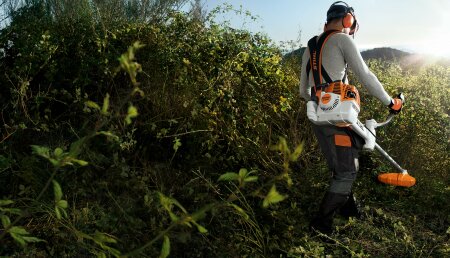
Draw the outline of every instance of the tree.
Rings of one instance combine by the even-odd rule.
[[[202,0],[193,0],[195,1],[191,2],[191,8],[189,13],[193,19],[198,21],[200,22],[204,22],[206,19],[206,15],[207,13],[204,7],[204,4]]]
[[[71,19],[89,16],[100,22],[107,24],[111,22],[124,21],[133,21],[148,22],[163,18],[171,10],[176,10],[181,8],[189,0],[0,0],[0,8],[4,10],[0,14],[0,22],[4,22],[8,20],[14,12],[23,7],[35,5],[43,5],[49,12],[53,19]]]

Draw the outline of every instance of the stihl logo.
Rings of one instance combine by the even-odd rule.
[[[313,52],[312,61],[313,70],[318,70],[317,63],[317,52],[315,51]]]

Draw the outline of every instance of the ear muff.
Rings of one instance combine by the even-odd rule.
[[[342,24],[344,28],[351,28],[353,25],[355,20],[352,14],[351,13],[347,13],[344,17],[342,21]]]
[[[351,25],[349,35],[353,35],[355,34],[359,27],[356,17],[354,17],[354,22],[352,26]]]
[[[351,7],[346,3],[342,1],[337,1],[332,4],[327,12],[327,23],[332,20],[336,18],[342,18],[342,24],[344,28],[350,28],[350,33],[348,34],[352,35],[358,30],[359,26],[356,17],[355,17],[353,8]]]

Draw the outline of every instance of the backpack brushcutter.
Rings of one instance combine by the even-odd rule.
[[[307,106],[307,115],[309,120],[315,124],[320,125],[335,125],[341,127],[349,127],[355,132],[362,137],[365,141],[364,149],[372,151],[376,149],[401,173],[384,173],[378,176],[378,180],[383,183],[397,186],[410,187],[416,184],[415,178],[411,176],[376,143],[376,137],[375,128],[388,124],[392,119],[394,115],[391,114],[385,122],[377,123],[374,119],[366,120],[364,125],[358,120],[359,108],[359,95],[356,89],[350,88],[346,90],[334,91],[331,89],[339,87],[335,84],[329,85],[328,89],[317,93],[318,104],[314,101],[308,101]],[[338,81],[340,90],[346,85]],[[404,103],[404,95],[400,94],[400,97]]]

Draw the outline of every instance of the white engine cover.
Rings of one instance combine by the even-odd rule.
[[[371,120],[367,120],[365,125],[359,122],[358,116],[360,109],[355,99],[346,99],[343,102],[340,95],[329,92],[330,93],[321,93],[321,99],[318,105],[315,101],[308,101],[307,106],[307,116],[310,121],[317,125],[327,125],[329,124],[339,126],[349,126],[366,141],[362,149],[372,150],[376,147],[375,138],[375,128],[378,126],[376,121],[372,119]]]
[[[333,93],[321,92],[321,100],[317,106],[316,112],[317,118],[316,123],[321,125],[328,124],[340,126],[347,126],[351,124],[356,123],[360,109],[358,104],[354,99],[342,100],[340,95]]]

